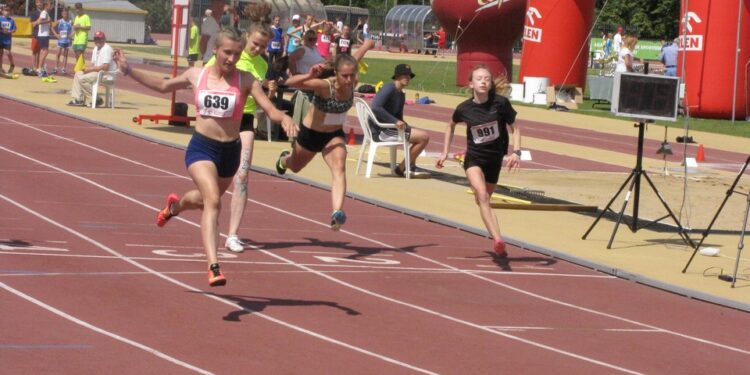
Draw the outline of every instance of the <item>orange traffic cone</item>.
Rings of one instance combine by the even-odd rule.
[[[347,141],[347,145],[355,145],[356,143],[354,132],[353,128],[350,128],[349,131]]]
[[[703,162],[705,159],[705,152],[703,144],[699,144],[696,156],[696,161],[701,162]]]

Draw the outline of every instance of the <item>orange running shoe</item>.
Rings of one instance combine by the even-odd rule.
[[[501,240],[497,240],[495,241],[494,242],[494,249],[498,257],[503,258],[507,257],[506,246],[505,242]]]
[[[210,264],[208,275],[208,280],[211,287],[221,286],[225,285],[227,281],[225,277],[221,271],[218,263]]]
[[[163,227],[170,218],[177,215],[171,213],[170,207],[171,209],[172,204],[176,203],[181,199],[176,194],[170,193],[167,200],[165,207],[157,214],[156,223],[158,227]]]

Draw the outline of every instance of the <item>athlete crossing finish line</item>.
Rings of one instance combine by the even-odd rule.
[[[129,76],[146,87],[164,93],[192,86],[195,94],[196,116],[195,131],[186,150],[185,161],[187,169],[197,188],[184,193],[182,198],[173,193],[169,194],[166,205],[157,215],[157,226],[162,227],[170,219],[184,210],[202,209],[201,228],[202,240],[209,265],[208,280],[210,287],[226,285],[226,279],[220,269],[217,259],[218,221],[221,197],[231,183],[239,166],[241,145],[239,135],[244,105],[249,94],[273,121],[281,123],[284,130],[290,138],[297,136],[297,128],[292,119],[275,108],[264,93],[260,83],[250,74],[237,70],[235,64],[239,59],[246,43],[245,38],[232,29],[224,29],[218,35],[214,49],[216,64],[202,68],[190,68],[177,77],[167,80],[131,69],[122,50],[115,50],[115,59],[124,76]]]

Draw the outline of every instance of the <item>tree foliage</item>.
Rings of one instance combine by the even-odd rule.
[[[619,25],[625,26],[628,31],[637,33],[639,37],[655,39],[675,37],[678,32],[680,0],[596,0],[596,14],[601,16],[596,26],[598,30],[606,29],[611,30]],[[419,5],[423,4],[430,5],[432,1],[426,0],[351,0],[351,5],[368,9],[386,11],[385,6],[391,8],[396,4],[401,5],[414,4]],[[349,5],[350,0],[321,0],[326,5]],[[459,1],[471,1],[469,0],[455,0]]]
[[[170,33],[170,22],[172,15],[172,2],[160,0],[156,1],[152,0],[130,0],[135,6],[148,12],[146,19],[146,25],[150,26],[152,32],[159,33]]]
[[[596,5],[598,20],[597,28],[601,30],[609,26],[609,29],[621,24],[629,32],[635,33],[641,38],[650,38],[654,39],[675,37],[678,32],[679,20],[680,0],[597,0]]]

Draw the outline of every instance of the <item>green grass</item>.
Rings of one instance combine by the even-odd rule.
[[[125,44],[115,46],[124,49],[126,53],[129,52],[146,53],[163,56],[171,56],[171,50],[169,47],[161,46],[136,46]]]
[[[456,63],[439,58],[432,60],[422,60],[402,61],[398,60],[366,58],[365,60],[369,66],[368,73],[360,76],[361,82],[375,85],[380,80],[388,82],[393,73],[393,69],[396,64],[405,62],[410,64],[412,69],[416,76],[412,81],[409,88],[413,90],[451,94],[465,96],[465,88],[455,86],[455,79]],[[744,121],[736,121],[734,125],[728,120],[689,118],[688,125],[691,130],[750,138],[750,122]],[[624,119],[612,114],[608,103],[597,104],[594,108],[596,101],[585,99],[578,109],[571,112],[602,117]],[[684,118],[680,117],[676,122],[662,121],[657,121],[656,124],[663,125],[674,128],[684,128]],[[519,66],[513,65],[513,83],[518,81]],[[599,74],[599,69],[589,69],[589,74]],[[514,103],[514,106],[531,106],[523,103]],[[589,93],[585,91],[584,98]]]
[[[462,96],[466,96],[465,88],[456,86],[455,81],[456,62],[438,57],[430,60],[402,60],[367,58],[365,60],[369,66],[367,74],[360,75],[360,82],[375,85],[380,81],[389,82],[393,73],[394,66],[400,63],[409,63],[416,76],[410,85],[411,89],[426,93],[435,92]],[[737,121],[734,125],[728,120],[690,118],[689,126],[692,130],[750,138],[750,123],[746,121]],[[598,104],[594,107],[595,101],[586,99],[582,105],[572,112],[608,118],[618,118],[611,113],[608,103]],[[129,51],[165,56],[170,56],[170,48],[163,46],[136,46],[124,44],[121,47]],[[684,128],[684,119],[680,118],[677,122],[657,121],[657,124],[665,125],[676,128]],[[520,68],[518,65],[513,65],[513,82],[517,82]],[[589,69],[589,74],[599,74],[599,69]],[[529,106],[522,103],[513,103],[517,106]],[[583,97],[587,97],[587,90]]]

